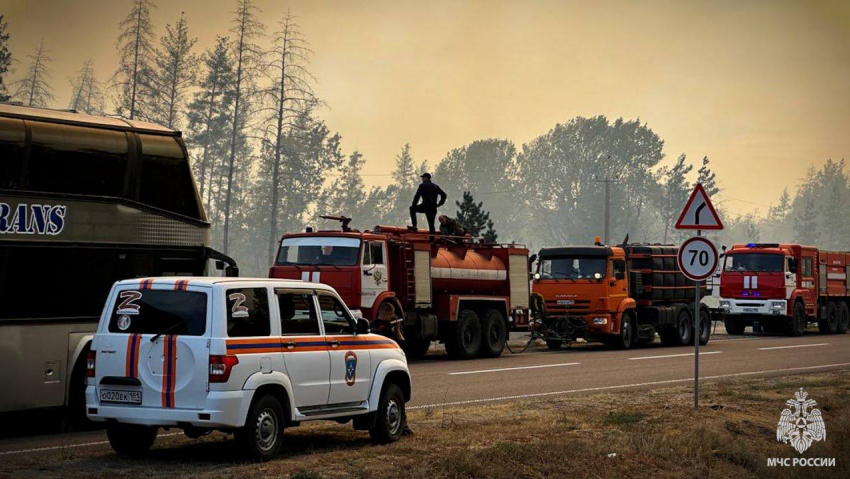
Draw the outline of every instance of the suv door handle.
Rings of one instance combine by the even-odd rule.
[[[293,349],[296,347],[297,343],[293,341],[287,341],[289,342],[284,342],[283,345],[288,349]]]
[[[341,343],[337,340],[333,339],[328,341],[328,345],[332,347],[338,347],[340,344]]]

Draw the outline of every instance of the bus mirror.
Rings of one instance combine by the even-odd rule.
[[[228,277],[238,277],[239,275],[239,268],[234,266],[230,266],[225,269],[225,276]]]
[[[218,270],[224,270],[225,266],[224,262],[220,260],[217,260],[215,263],[215,268]]]

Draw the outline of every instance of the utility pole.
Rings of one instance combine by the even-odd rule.
[[[601,182],[605,184],[605,188],[604,227],[603,243],[606,245],[611,244],[609,243],[610,221],[610,184],[618,182],[618,179],[607,176],[603,179],[596,178],[597,183]],[[610,160],[610,154],[607,158]]]

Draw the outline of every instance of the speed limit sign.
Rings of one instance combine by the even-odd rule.
[[[686,240],[679,249],[678,256],[679,268],[686,277],[695,281],[701,281],[706,279],[712,275],[717,267],[719,254],[716,247],[709,239],[697,236]]]

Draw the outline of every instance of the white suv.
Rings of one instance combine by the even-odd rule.
[[[404,353],[392,339],[370,333],[366,320],[355,320],[335,291],[326,285],[287,280],[235,278],[150,278],[121,281],[113,285],[88,357],[87,415],[92,421],[105,421],[110,444],[118,454],[143,454],[153,445],[159,427],[181,427],[187,436],[196,438],[213,430],[232,432],[249,457],[261,461],[272,457],[280,450],[284,428],[310,420],[353,421],[354,429],[367,430],[376,442],[397,441],[405,428],[405,404],[411,397],[411,380]]]

